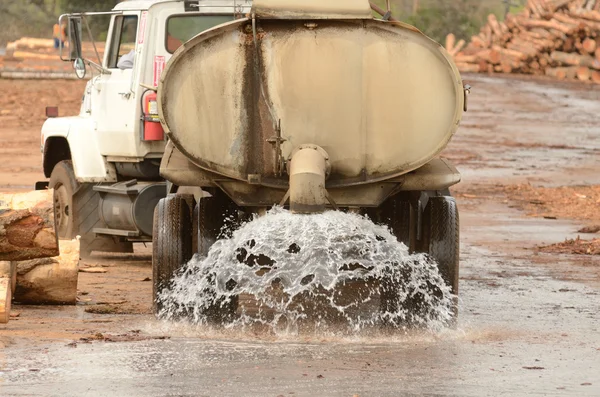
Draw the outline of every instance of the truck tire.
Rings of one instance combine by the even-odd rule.
[[[454,198],[447,196],[429,197],[422,219],[422,239],[416,243],[416,252],[424,253],[436,260],[440,274],[446,284],[450,287],[454,295],[458,295],[459,251],[459,218],[457,206]],[[408,326],[419,323],[419,319],[426,308],[424,295],[436,295],[440,293],[439,289],[436,285],[428,283],[422,289],[405,300],[402,304],[404,308],[408,310],[408,317],[404,320]],[[396,286],[385,279],[381,289],[382,294],[381,311],[392,313],[397,311],[397,299]],[[448,324],[455,327],[458,314],[458,301],[454,298],[452,310],[452,318]],[[410,282],[410,273],[401,275],[406,278],[406,282]],[[396,208],[407,208],[402,205]],[[388,325],[384,320],[384,325]]]
[[[55,189],[53,194],[58,235],[62,239],[74,239],[77,235],[81,237],[80,242],[81,258],[88,258],[92,251],[133,253],[133,244],[129,242],[120,242],[109,236],[96,236],[92,229],[105,227],[99,216],[98,207],[100,198],[99,193],[94,191],[93,184],[81,184],[77,182],[73,168],[72,161],[66,160],[58,163],[54,168],[50,177],[49,188]]]
[[[451,286],[453,294],[458,295],[459,267],[459,255],[460,247],[459,238],[460,234],[459,227],[459,215],[457,205],[454,198],[448,196],[430,197],[424,212],[423,221],[423,240],[422,250],[437,261],[439,270],[447,285]]]
[[[410,243],[411,225],[410,218],[411,206],[409,201],[405,200],[398,196],[394,196],[387,201],[382,208],[381,215],[381,222],[388,226],[398,241],[403,243],[410,249]]]
[[[190,210],[185,198],[177,195],[171,195],[160,200],[155,210],[153,230],[153,255],[152,259],[153,271],[153,307],[156,315],[164,308],[158,297],[163,290],[170,287],[174,274],[182,268],[192,257],[192,222],[190,218]]]
[[[193,223],[194,221],[195,250],[201,257],[206,257],[213,244],[221,237],[228,237],[239,224],[237,211],[239,207],[225,194],[219,190],[215,190],[210,197],[204,197],[199,200],[194,210]]]
[[[55,220],[58,236],[60,239],[72,239],[76,237],[76,230],[74,224],[74,216],[73,197],[79,186],[75,178],[71,161],[60,161],[53,169],[50,177],[49,188],[54,189],[53,194],[53,199],[55,210]]]
[[[195,248],[196,252],[203,258],[207,256],[213,244],[221,237],[225,237],[238,226],[237,211],[237,206],[229,197],[219,190],[215,190],[210,197],[204,197],[200,199],[196,205],[193,218],[194,226]],[[231,320],[235,314],[238,306],[238,298],[236,297],[227,302],[217,302],[206,310],[204,313],[211,322],[216,323],[222,323]]]

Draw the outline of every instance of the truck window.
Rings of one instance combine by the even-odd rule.
[[[135,50],[136,39],[138,27],[138,17],[133,15],[127,16],[119,16],[115,17],[115,20],[113,34],[111,42],[110,54],[108,60],[107,68],[116,68],[119,61],[123,56]]]
[[[234,20],[234,15],[182,15],[170,17],[167,22],[166,36],[165,41],[166,48],[169,53],[173,53],[184,43],[196,35],[204,31],[221,24]]]

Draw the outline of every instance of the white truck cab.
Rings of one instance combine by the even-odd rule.
[[[43,172],[50,182],[37,184],[53,188],[58,230],[60,238],[73,238],[80,234],[84,254],[93,250],[112,251],[131,251],[133,242],[151,241],[154,208],[159,199],[167,194],[166,184],[159,174],[159,167],[166,143],[159,121],[155,98],[161,74],[173,53],[184,43],[201,32],[243,16],[250,11],[250,0],[134,0],[119,3],[110,13],[110,23],[103,59],[83,59],[81,52],[82,39],[89,30],[87,20],[94,17],[94,13],[73,14],[61,16],[69,21],[69,52],[62,59],[73,63],[78,76],[82,77],[87,73],[93,74],[86,86],[79,115],[71,117],[49,118],[42,127]]]

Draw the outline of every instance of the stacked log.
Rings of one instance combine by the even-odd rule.
[[[14,300],[23,304],[35,304],[72,305],[76,304],[80,251],[79,239],[69,241],[65,240],[60,240],[60,255],[52,258],[36,259],[18,262],[10,262],[16,275],[15,287],[13,293]]]
[[[54,211],[52,192],[48,191],[39,191],[18,195],[0,194],[0,261],[15,261],[58,256],[59,252],[58,240],[55,232]]]
[[[454,35],[448,35],[446,46],[461,72],[518,73],[549,76],[559,79],[576,79],[600,83],[600,0],[528,0],[525,9],[517,15],[507,15],[504,21],[500,21],[492,13],[478,35],[472,37],[469,44],[458,51],[453,51]]]
[[[28,37],[24,37],[12,42],[7,43],[6,48],[6,54],[13,54],[20,51],[37,53],[50,52],[56,55],[57,51],[54,47],[54,43],[53,39],[34,38]],[[94,54],[94,43],[97,50],[102,54],[104,51],[104,43],[100,42],[93,43],[91,42],[82,42],[82,52],[87,53]]]

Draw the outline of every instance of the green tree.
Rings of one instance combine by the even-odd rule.
[[[443,42],[447,34],[454,33],[458,39],[464,39],[468,41],[472,35],[477,34],[484,23],[490,11],[487,7],[482,6],[480,0],[456,0],[452,1],[441,1],[430,4],[421,8],[413,15],[407,18],[407,22],[413,25],[438,42]]]
[[[14,40],[24,36],[41,37],[50,37],[52,33],[52,26],[56,23],[58,16],[64,13],[75,12],[108,11],[114,7],[120,0],[28,0],[10,1],[2,0],[0,3],[0,24],[4,27],[0,32],[0,46],[7,41]],[[99,32],[106,29],[108,23],[106,19],[90,22],[94,27],[93,31],[98,31],[97,36],[103,35]]]
[[[487,14],[493,12],[501,17],[506,9],[503,0],[390,0],[390,5],[394,17],[415,26],[438,42],[443,42],[447,34],[453,33],[460,39],[469,40],[471,36],[478,33],[480,28],[486,21]],[[387,0],[371,0],[380,7],[385,9]],[[521,3],[525,0],[511,0],[511,3]]]

